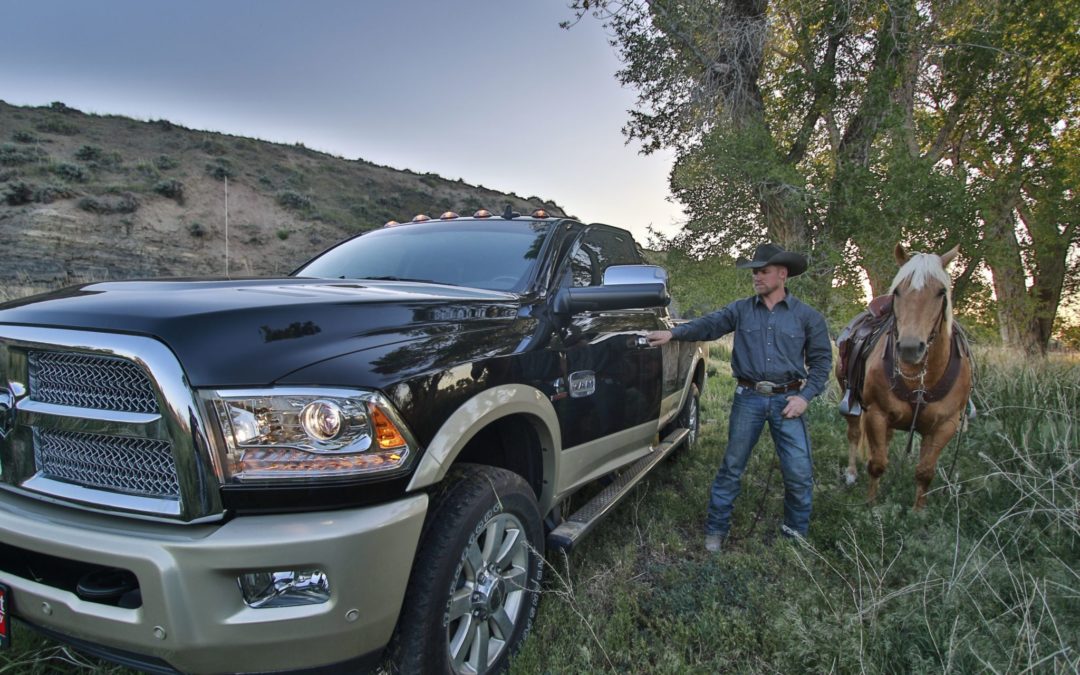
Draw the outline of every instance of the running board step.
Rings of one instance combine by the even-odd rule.
[[[582,538],[632,490],[652,468],[686,440],[690,431],[684,428],[680,428],[673,431],[648,454],[622,470],[611,483],[562,523],[551,531],[546,539],[549,548],[569,551]]]

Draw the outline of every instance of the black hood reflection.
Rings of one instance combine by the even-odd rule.
[[[34,302],[0,310],[0,323],[20,324],[140,334],[158,338],[176,353],[193,386],[250,386],[271,384],[295,371],[350,353],[371,351],[358,361],[370,364],[367,374],[352,372],[351,386],[369,386],[383,382],[408,355],[425,354],[426,345],[443,345],[454,336],[512,322],[517,315],[517,296],[493,291],[403,282],[342,282],[295,279],[262,279],[235,281],[161,281],[100,283],[37,297]]]

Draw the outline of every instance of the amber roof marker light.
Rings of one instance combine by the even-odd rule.
[[[549,213],[545,209],[541,208],[537,208],[531,212],[531,217],[535,218],[542,219],[550,217]]]
[[[486,209],[480,209],[474,213],[473,218],[489,218],[493,217],[492,213]]]
[[[391,220],[386,222],[383,226],[385,228],[394,227],[399,225],[402,224],[395,220]]]
[[[447,211],[442,213],[440,217],[441,220],[450,220],[458,218],[460,216],[455,212],[451,211]]]
[[[418,214],[413,218],[411,222],[424,222],[432,220],[430,217],[424,214]]]

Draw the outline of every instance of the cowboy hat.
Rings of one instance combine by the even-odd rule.
[[[797,276],[805,271],[808,263],[806,257],[800,254],[787,251],[775,244],[768,243],[757,246],[752,259],[739,258],[736,262],[736,267],[743,269],[748,268],[752,269],[759,268],[769,265],[780,265],[787,268],[789,277]]]

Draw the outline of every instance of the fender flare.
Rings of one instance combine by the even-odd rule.
[[[676,412],[671,419],[674,420],[683,409],[690,394],[692,384],[696,383],[696,374],[699,368],[701,369],[701,380],[698,386],[700,392],[704,392],[707,372],[705,351],[699,342],[694,351],[694,356],[688,369],[686,380],[683,384],[678,407],[676,408]]]
[[[425,450],[406,490],[413,491],[440,482],[467,443],[482,429],[499,419],[513,414],[524,414],[535,418],[540,422],[537,429],[542,447],[550,451],[543,453],[544,492],[539,499],[542,508],[551,499],[561,444],[561,432],[555,410],[547,396],[536,388],[520,383],[493,387],[474,396],[456,409],[439,428]]]

